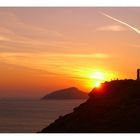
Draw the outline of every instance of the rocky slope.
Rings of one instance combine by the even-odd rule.
[[[42,130],[41,131],[41,132],[45,133],[64,132],[91,132],[95,133],[102,132],[140,132],[140,81],[132,80],[114,80],[116,81],[107,82],[103,83],[101,87],[99,88],[94,88],[89,95],[89,99],[78,107],[74,108],[73,112],[62,117],[60,117],[47,127]]]
[[[88,94],[82,91],[75,87],[71,87],[69,88],[63,89],[55,91],[49,94],[48,94],[42,98],[42,100],[51,99],[87,99],[88,98]]]

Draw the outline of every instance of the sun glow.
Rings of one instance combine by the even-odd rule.
[[[106,80],[105,74],[102,72],[97,72],[99,71],[95,72],[89,77],[94,80],[92,82],[92,83],[94,87],[100,87],[102,82]]]
[[[104,73],[100,72],[96,72],[94,73],[89,77],[92,78],[100,80],[104,80],[105,76],[104,78]]]
[[[102,85],[100,84],[106,81],[108,81],[114,79],[114,75],[111,73],[106,71],[100,70],[96,70],[98,71],[92,71],[91,73],[91,71],[88,73],[87,86],[92,89],[94,87],[98,87],[98,88]]]
[[[82,88],[86,91],[91,91],[94,87],[98,87],[100,88],[102,83],[106,82],[104,81],[109,81],[115,79],[117,78],[115,77],[117,77],[115,72],[106,70],[102,68],[103,69],[99,68],[89,68],[86,67],[78,69],[77,70],[73,72],[79,79],[79,85],[81,85],[81,90]]]
[[[101,82],[100,81],[96,81],[98,82],[95,82],[95,87],[100,87],[101,86]]]

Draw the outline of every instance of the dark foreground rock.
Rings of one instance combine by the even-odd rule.
[[[122,132],[140,132],[140,81],[132,80],[114,80],[116,81],[107,82],[103,83],[101,87],[99,88],[94,88],[89,95],[89,99],[84,103],[79,106],[80,107],[75,108],[73,112],[62,117],[60,117],[47,127],[42,130],[41,132],[46,133],[65,132],[69,133],[76,132],[89,132],[96,133],[101,132],[99,133]]]

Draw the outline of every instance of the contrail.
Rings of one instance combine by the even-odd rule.
[[[113,17],[109,15],[102,12],[100,12],[101,14],[109,18],[122,24],[128,27],[137,33],[140,34],[140,30],[139,30],[136,28],[124,22]]]

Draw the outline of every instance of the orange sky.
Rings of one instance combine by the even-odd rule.
[[[103,74],[103,80],[109,80],[117,78],[136,78],[136,69],[140,67],[140,45],[139,47],[140,39],[140,24],[139,26],[140,21],[139,17],[140,13],[140,8],[0,8],[0,86],[0,98],[17,97],[41,97],[47,93],[56,89],[74,86],[86,91],[90,91],[94,85],[94,83],[98,80],[97,73]]]

